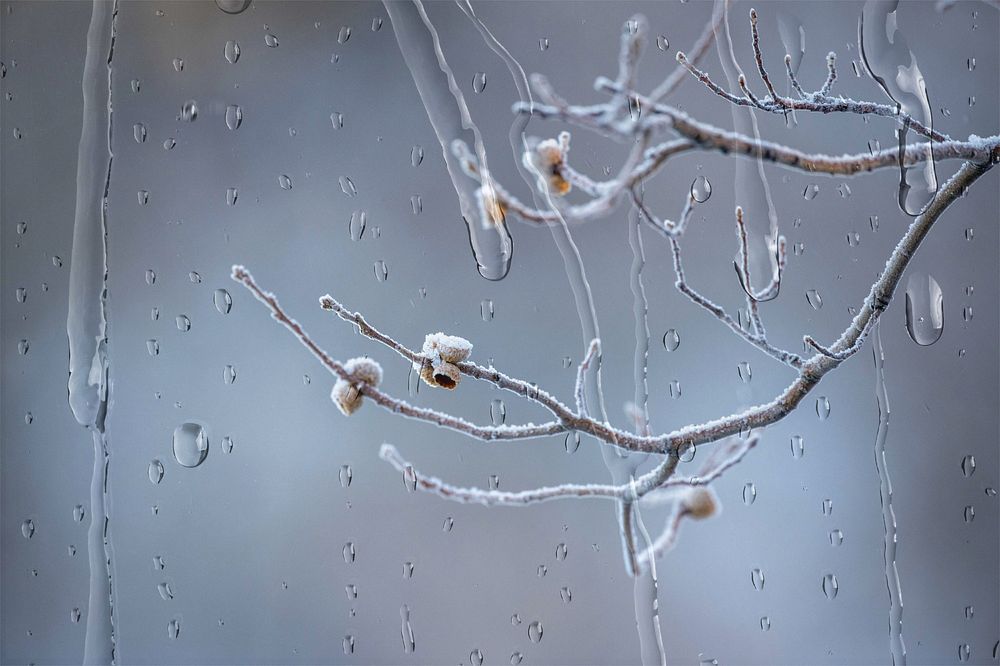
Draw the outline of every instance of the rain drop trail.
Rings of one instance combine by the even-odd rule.
[[[107,508],[109,503],[108,477],[110,454],[105,428],[109,402],[108,381],[109,374],[107,300],[107,206],[113,160],[112,143],[112,70],[119,4],[94,0],[87,38],[87,48],[82,82],[83,102],[82,130],[78,150],[77,186],[69,287],[67,326],[69,353],[68,402],[76,420],[91,431],[95,452],[91,491],[91,519],[88,535],[88,555],[90,571],[89,598],[83,664],[113,664],[117,658],[114,610],[113,554]]]
[[[441,49],[438,34],[420,0],[411,2],[384,2],[401,52],[413,79],[439,143],[468,229],[470,242],[480,275],[489,280],[502,280],[509,271],[512,255],[512,240],[505,222],[501,219],[495,223],[480,219],[477,202],[478,184],[464,173],[450,146],[457,140],[465,141],[471,131],[484,189],[491,188],[486,152],[479,130],[472,119],[464,97]]]
[[[573,292],[585,344],[600,336],[594,301],[581,256],[565,220],[547,191],[542,193],[545,205],[540,207],[535,184],[536,176],[521,168],[518,148],[515,139],[519,134],[522,152],[528,148],[524,133],[530,116],[516,121],[510,131],[511,147],[520,172],[531,191],[536,208],[546,208],[557,213],[559,222],[549,227],[564,263],[564,267]],[[647,574],[636,575],[633,592],[642,661],[646,664],[660,664],[665,663],[658,613],[657,588],[655,569],[651,569]],[[492,34],[467,1],[456,0],[459,7],[473,23],[491,50],[504,60],[513,79],[522,103],[533,103],[524,70],[508,51]],[[601,446],[603,460],[615,483],[620,485],[633,479],[637,468],[648,456],[629,456],[622,458],[613,446]],[[636,504],[618,503],[616,507],[626,567],[630,571],[634,568],[629,544],[635,545],[631,525],[636,524],[645,532]],[[601,363],[591,365],[585,376],[585,389],[589,404],[598,406],[599,418],[607,420],[601,381]],[[621,169],[622,174],[628,173],[634,166],[630,158]],[[644,535],[648,546],[648,535]]]
[[[889,630],[890,650],[894,666],[904,666],[906,662],[906,652],[902,634],[902,617],[903,609],[900,585],[896,562],[897,539],[896,520],[892,504],[892,489],[885,453],[885,445],[888,432],[890,410],[884,372],[884,356],[880,333],[880,325],[876,325],[875,333],[872,337],[873,343],[873,356],[876,373],[876,398],[879,416],[879,420],[875,444],[875,460],[880,482],[880,500],[882,512],[884,535],[884,557],[885,577],[890,604],[889,619]]]

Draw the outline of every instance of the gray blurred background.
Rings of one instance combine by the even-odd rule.
[[[443,158],[381,3],[255,2],[241,14],[225,14],[212,2],[122,2],[114,62],[114,158],[108,215],[111,405],[107,424],[119,663],[467,663],[476,648],[494,665],[523,652],[524,663],[638,663],[633,601],[610,503],[565,501],[520,509],[456,505],[407,490],[376,451],[390,441],[419,469],[458,484],[484,486],[497,474],[502,490],[609,479],[595,440],[568,456],[561,438],[489,445],[389,414],[370,404],[347,420],[329,402],[332,378],[228,276],[232,263],[245,263],[335,357],[369,354],[384,365],[386,390],[407,396],[408,365],[319,310],[315,299],[327,291],[412,347],[438,329],[473,340],[475,358],[572,400],[573,368],[585,349],[570,288],[550,231],[513,222],[514,264],[505,281],[479,278]],[[83,63],[91,5],[86,2],[2,2],[2,211],[2,653],[3,663],[74,663],[82,659],[88,593],[87,524],[74,520],[74,506],[88,507],[94,447],[66,404],[66,320]],[[725,511],[713,520],[685,526],[678,547],[660,562],[659,598],[665,646],[670,663],[890,663],[881,504],[874,454],[878,417],[871,343],[816,388],[832,405],[829,419],[818,420],[812,402],[765,432],[761,446],[716,484]],[[902,289],[880,325],[891,414],[886,449],[893,486],[905,639],[910,663],[996,663],[1000,602],[998,483],[998,186],[992,172],[943,215],[908,271],[934,277],[944,293],[945,329],[938,343],[920,348],[906,335]],[[847,181],[765,167],[781,229],[802,251],[791,256],[779,299],[763,308],[774,341],[795,350],[804,332],[829,342],[843,329],[908,221],[896,206],[896,174],[891,169]],[[755,351],[676,293],[666,244],[643,230],[650,332],[649,407],[656,432],[719,416],[769,399],[791,381],[791,372]],[[572,102],[599,101],[592,79],[615,73],[621,23],[639,11],[670,47],[648,47],[639,87],[648,90],[674,69],[673,51],[689,48],[711,13],[710,3],[482,3],[475,10],[527,72],[544,72]],[[985,3],[959,3],[942,14],[929,1],[902,4],[898,21],[927,81],[936,127],[957,137],[998,131],[998,11]],[[712,153],[680,156],[647,185],[647,203],[673,217],[697,174],[709,177],[714,193],[694,218],[685,247],[691,283],[734,312],[743,300],[733,272],[733,206],[745,203],[756,243],[767,228],[766,211],[736,198],[735,170],[753,165]],[[573,230],[589,275],[604,340],[604,386],[611,421],[626,428],[622,404],[633,397],[634,321],[626,208]],[[517,91],[506,69],[454,3],[427,5],[500,180],[527,199],[507,138]],[[838,51],[842,94],[886,102],[870,77],[856,77],[858,3],[759,2],[765,53],[774,76],[781,71],[779,22],[803,29],[806,49],[799,75],[808,89],[822,82],[826,52]],[[854,153],[894,143],[894,124],[885,118],[798,116],[797,126],[759,116],[762,135],[810,150]],[[492,399],[504,400],[508,424],[542,419],[540,409],[468,380],[453,394],[422,388],[412,401],[489,423]],[[576,130],[571,159],[595,178],[621,162],[624,147]],[[170,452],[173,429],[186,421],[204,425],[211,445],[203,465],[183,468]],[[732,128],[731,108],[690,80],[672,101],[700,119]],[[744,2],[730,10],[734,50],[744,71],[752,71]],[[416,650],[403,652],[400,608],[408,605]],[[352,211],[366,211],[368,228],[357,242],[348,232]],[[220,315],[212,300],[220,287],[232,293],[232,312]],[[228,130],[224,110],[234,103],[243,109],[240,129]],[[527,133],[552,137],[563,127],[533,120]],[[840,594],[828,600],[820,584],[827,573],[837,576]],[[200,112],[194,123],[178,119],[184,102],[196,99]],[[670,327],[682,340],[672,353],[659,341]],[[662,509],[643,513],[650,531],[661,529]],[[154,458],[166,467],[159,485],[146,475]],[[228,40],[240,43],[235,65],[224,58]],[[541,642],[528,641],[533,620],[545,626]],[[807,289],[821,293],[822,309],[809,306]],[[794,435],[803,437],[804,456],[791,455]],[[766,575],[762,591],[750,584],[757,567]],[[356,196],[341,192],[342,175],[354,181]],[[753,381],[742,383],[736,369],[745,360]],[[722,77],[714,49],[704,67]],[[961,462],[974,455],[977,471],[966,477]],[[343,464],[353,469],[349,488],[339,482]],[[472,81],[481,71],[488,85],[477,95]],[[757,490],[752,506],[742,500],[748,482]],[[132,136],[136,122],[147,128],[143,144]],[[346,542],[355,544],[353,564],[341,555]],[[414,145],[425,152],[419,167],[410,162]],[[942,181],[958,165],[937,165]]]

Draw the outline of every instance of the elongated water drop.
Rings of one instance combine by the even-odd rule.
[[[905,321],[906,329],[911,339],[920,346],[930,346],[942,337],[944,326],[944,299],[942,290],[936,280],[930,274],[912,274],[908,280],[905,295]]]

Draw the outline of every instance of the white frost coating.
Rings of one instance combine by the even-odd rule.
[[[94,0],[88,33],[82,85],[83,111],[81,135],[78,149],[77,184],[68,298],[67,329],[69,353],[68,397],[70,408],[77,422],[91,430],[95,454],[91,484],[88,538],[89,595],[83,664],[111,664],[117,659],[114,610],[113,557],[107,508],[107,478],[110,456],[105,430],[109,393],[107,378],[109,372],[107,311],[107,229],[106,210],[112,163],[112,70],[118,3]]]
[[[363,395],[357,385],[343,378],[339,378],[331,391],[331,399],[345,416],[350,416],[361,407],[363,400]],[[378,386],[382,379],[382,367],[375,361],[366,357],[358,357],[347,360],[343,365],[344,370],[362,384],[373,388]]]
[[[422,350],[428,358],[440,357],[441,360],[452,363],[458,363],[466,360],[470,355],[473,345],[467,340],[458,336],[453,336],[439,332],[426,335]]]

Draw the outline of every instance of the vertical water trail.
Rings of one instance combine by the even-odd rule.
[[[636,407],[636,431],[642,435],[649,435],[648,386],[647,380],[650,333],[647,320],[648,306],[642,275],[645,264],[644,250],[638,210],[633,209],[628,221],[629,244],[633,254],[633,259],[630,276],[630,284],[633,295],[633,310],[635,322],[635,347],[633,369],[635,388],[634,402]]]
[[[768,249],[766,253],[767,269],[763,274],[770,275],[777,267],[771,264],[776,253],[778,230],[778,220],[768,180],[764,171],[764,161],[760,156],[756,160],[756,173],[761,185],[759,189],[751,186],[749,182],[752,176],[752,169],[742,161],[737,162],[735,183],[736,203],[749,213],[766,207],[769,223],[769,228],[767,236]],[[734,68],[742,74],[735,55],[731,34],[728,4],[723,9],[724,14],[722,23],[727,51],[723,52],[723,42],[716,36],[717,49],[722,67],[730,90],[738,90],[736,78],[733,73]],[[735,131],[744,134],[752,134],[757,141],[761,140],[758,121],[754,109],[750,107],[745,107],[745,116],[741,107],[732,104],[731,109]],[[755,246],[751,243],[749,249],[752,260],[760,256],[755,251]],[[747,216],[751,221],[755,217],[751,214]]]
[[[882,513],[884,537],[884,573],[890,605],[889,616],[889,641],[893,666],[906,666],[906,652],[902,632],[902,621],[903,607],[900,584],[896,563],[896,553],[898,544],[896,519],[892,505],[892,487],[887,464],[885,446],[888,433],[890,410],[884,372],[884,355],[880,332],[880,324],[877,324],[872,339],[874,364],[876,373],[875,393],[879,417],[874,450],[876,467],[880,482],[880,500]]]
[[[82,86],[83,96],[83,119],[78,154],[76,202],[70,272],[67,323],[69,353],[68,400],[76,421],[91,431],[95,454],[92,480],[88,554],[90,573],[89,599],[83,664],[111,664],[117,656],[114,617],[113,556],[108,515],[108,475],[110,455],[105,429],[109,398],[109,378],[107,299],[107,204],[113,158],[112,147],[112,70],[119,0],[94,0],[88,35]]]
[[[557,213],[560,222],[550,226],[573,292],[585,345],[592,339],[600,336],[591,290],[579,251],[557,206],[543,187],[546,208]],[[665,659],[658,613],[657,583],[655,566],[635,577],[633,593],[642,664],[665,664]],[[469,0],[455,0],[459,7],[474,25],[489,48],[504,61],[512,77],[522,103],[532,104],[530,88],[523,68],[476,14]],[[523,114],[516,117],[509,134],[511,149],[520,174],[528,186],[537,207],[541,208],[534,183],[540,175],[536,173],[529,174],[519,158],[528,148],[525,131],[531,116]],[[648,456],[633,456],[623,460],[611,446],[602,446],[602,458],[615,483],[621,484],[633,479],[636,469]],[[631,566],[627,545],[633,521],[642,531],[647,547],[650,542],[636,504],[631,504],[628,511],[625,504],[619,503],[616,508],[627,568]],[[599,359],[591,367],[585,378],[589,404],[598,406],[602,420],[607,420],[606,411],[601,384],[601,364]],[[645,374],[643,370],[642,392],[645,396]],[[644,304],[642,321],[644,326],[646,309]],[[640,401],[645,414],[646,399]],[[648,351],[648,328],[646,334],[646,348]]]
[[[481,218],[476,205],[478,185],[464,173],[450,146],[456,140],[467,141],[470,130],[479,164],[482,187],[492,199],[491,189],[492,185],[485,147],[479,130],[472,119],[463,95],[444,56],[438,35],[420,0],[409,2],[395,2],[385,0],[383,4],[389,16],[399,46],[441,147],[445,162],[460,204],[461,212],[467,226],[472,249],[480,276],[490,280],[502,280],[508,273],[512,257],[512,240],[504,220],[489,222]]]

